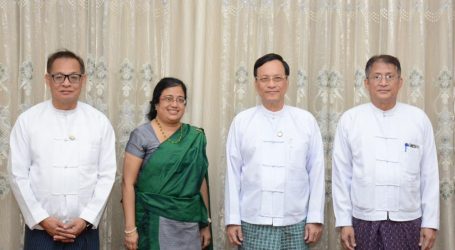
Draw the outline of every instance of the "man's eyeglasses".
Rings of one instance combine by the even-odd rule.
[[[273,81],[275,83],[280,83],[284,81],[287,77],[288,76],[275,76],[273,77],[260,77],[256,77],[256,80],[263,84],[268,83],[271,81]]]
[[[397,76],[391,75],[384,75],[386,76],[380,75],[375,75],[371,77],[368,77],[368,79],[374,81],[372,82],[378,83],[382,82],[383,79],[388,83],[392,81],[397,78]]]
[[[55,83],[60,84],[64,83],[65,79],[68,78],[68,81],[72,84],[76,84],[80,83],[83,74],[79,74],[75,73],[69,74],[68,75],[60,73],[55,73],[57,74],[52,74],[50,75]]]
[[[172,103],[177,102],[177,104],[185,105],[187,101],[186,100],[184,97],[178,97],[174,98],[174,96],[164,96],[160,98],[162,99],[161,100],[167,103],[167,104],[171,104]]]

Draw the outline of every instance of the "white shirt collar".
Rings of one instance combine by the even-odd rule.
[[[284,114],[285,113],[286,105],[284,105],[282,109],[278,111],[271,111],[266,108],[262,105],[259,105],[259,108],[263,113],[265,115],[268,117],[273,118],[281,118]]]
[[[397,111],[399,108],[399,103],[397,102],[394,107],[390,109],[385,111],[376,107],[373,103],[369,103],[369,104],[373,111],[376,115],[389,116],[393,116]]]
[[[51,109],[52,110],[58,115],[66,116],[69,115],[74,114],[78,109],[79,105],[76,106],[76,108],[69,110],[63,110],[55,108],[53,104],[52,105],[52,101],[49,101],[49,106]]]

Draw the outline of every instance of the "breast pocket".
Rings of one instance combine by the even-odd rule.
[[[289,159],[292,167],[297,168],[303,169],[306,167],[306,163],[308,152],[309,144],[308,146],[308,141],[307,139],[297,140],[296,139],[290,138],[288,142],[289,144]]]
[[[419,174],[420,172],[420,163],[421,159],[422,145],[417,142],[409,141],[404,141],[403,144],[403,151],[404,149],[402,160],[404,168],[405,171],[410,174]]]
[[[98,163],[100,151],[101,149],[101,145],[99,141],[90,141],[82,143],[81,142],[80,149],[80,155],[79,157],[81,165],[94,165]]]

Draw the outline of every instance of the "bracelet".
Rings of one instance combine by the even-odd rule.
[[[137,227],[134,227],[134,228],[128,231],[129,230],[125,230],[124,233],[127,234],[127,235],[137,231]]]
[[[211,217],[207,218],[208,224],[211,224],[212,222],[211,218],[209,218]]]

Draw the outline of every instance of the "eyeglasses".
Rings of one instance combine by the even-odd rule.
[[[81,77],[82,79],[83,74],[79,74],[75,73],[69,74],[68,75],[60,73],[55,73],[57,74],[52,74],[50,75],[55,83],[60,84],[64,83],[65,79],[68,78],[68,81],[72,84],[76,84],[80,83]]]
[[[372,82],[378,83],[382,82],[383,78],[388,83],[392,81],[397,78],[397,76],[389,75],[385,75],[385,76],[378,74],[380,75],[375,75],[371,77],[368,77],[368,79],[374,81]]]
[[[186,100],[184,97],[178,97],[174,98],[174,96],[164,96],[160,98],[162,99],[161,100],[167,103],[167,104],[171,104],[172,103],[177,102],[177,104],[185,105],[187,101]]]
[[[271,80],[275,83],[280,83],[284,81],[286,78],[287,80],[287,76],[276,76],[272,77],[259,77],[261,78],[256,77],[256,80],[260,82],[261,83],[265,84],[270,82]]]

